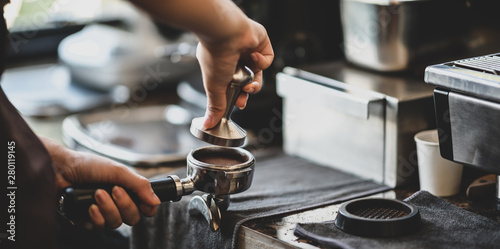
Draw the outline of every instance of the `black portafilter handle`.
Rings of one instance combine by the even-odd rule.
[[[89,208],[92,204],[96,204],[95,197],[95,193],[97,189],[102,189],[106,191],[111,195],[112,189],[115,185],[109,184],[99,184],[101,185],[91,184],[91,185],[68,187],[62,190],[61,194],[59,196],[59,212],[68,219],[74,221],[82,221],[89,220]],[[162,202],[171,201],[179,201],[184,194],[190,194],[189,192],[183,191],[183,186],[180,179],[176,176],[169,176],[164,178],[150,181],[152,189]],[[127,193],[136,205],[139,205],[140,201],[139,197],[130,190],[126,190]]]

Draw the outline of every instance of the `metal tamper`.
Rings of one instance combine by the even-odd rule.
[[[227,104],[224,115],[220,122],[214,127],[210,129],[203,129],[204,117],[199,117],[192,120],[190,131],[193,135],[203,141],[216,145],[230,147],[238,147],[243,145],[246,141],[247,132],[230,119],[234,105],[244,86],[252,82],[254,78],[254,74],[248,67],[244,66],[238,65],[231,81],[227,89],[226,96]]]

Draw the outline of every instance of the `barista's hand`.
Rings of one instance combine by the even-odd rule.
[[[245,86],[235,105],[241,108],[245,108],[248,97],[248,93],[256,93],[261,90],[262,84],[262,71],[271,65],[274,55],[268,35],[264,27],[250,19],[241,23],[240,28],[229,38],[222,41],[210,41],[206,42],[202,39],[198,46],[197,55],[201,68],[206,92],[208,100],[205,118],[204,128],[213,128],[221,119],[226,107],[226,91],[234,73],[238,62],[250,68],[255,74],[255,78],[253,82]]]
[[[58,192],[64,188],[77,184],[88,183],[109,183],[118,185],[128,189],[136,193],[141,201],[139,209],[124,190],[123,188],[116,186],[113,188],[111,197],[105,190],[97,190],[95,194],[97,205],[92,205],[89,209],[89,214],[94,228],[102,228],[104,227],[115,228],[119,227],[123,222],[129,225],[134,225],[138,223],[140,219],[140,212],[147,216],[153,216],[156,212],[160,201],[153,191],[147,179],[133,172],[123,165],[109,159],[95,155],[87,153],[73,151],[47,138],[39,137],[51,156],[55,172],[56,185]]]

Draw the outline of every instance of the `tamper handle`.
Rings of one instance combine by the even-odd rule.
[[[227,120],[231,120],[230,119],[234,105],[244,86],[252,82],[254,78],[254,74],[251,69],[245,66],[237,65],[236,69],[232,79],[227,89],[226,96],[226,102],[227,104],[224,115],[223,117]]]

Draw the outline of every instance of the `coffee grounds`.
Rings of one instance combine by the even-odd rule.
[[[238,158],[230,157],[224,157],[213,155],[205,155],[203,156],[195,158],[199,161],[209,164],[223,166],[230,166],[240,164],[245,162],[241,160],[238,160]]]

